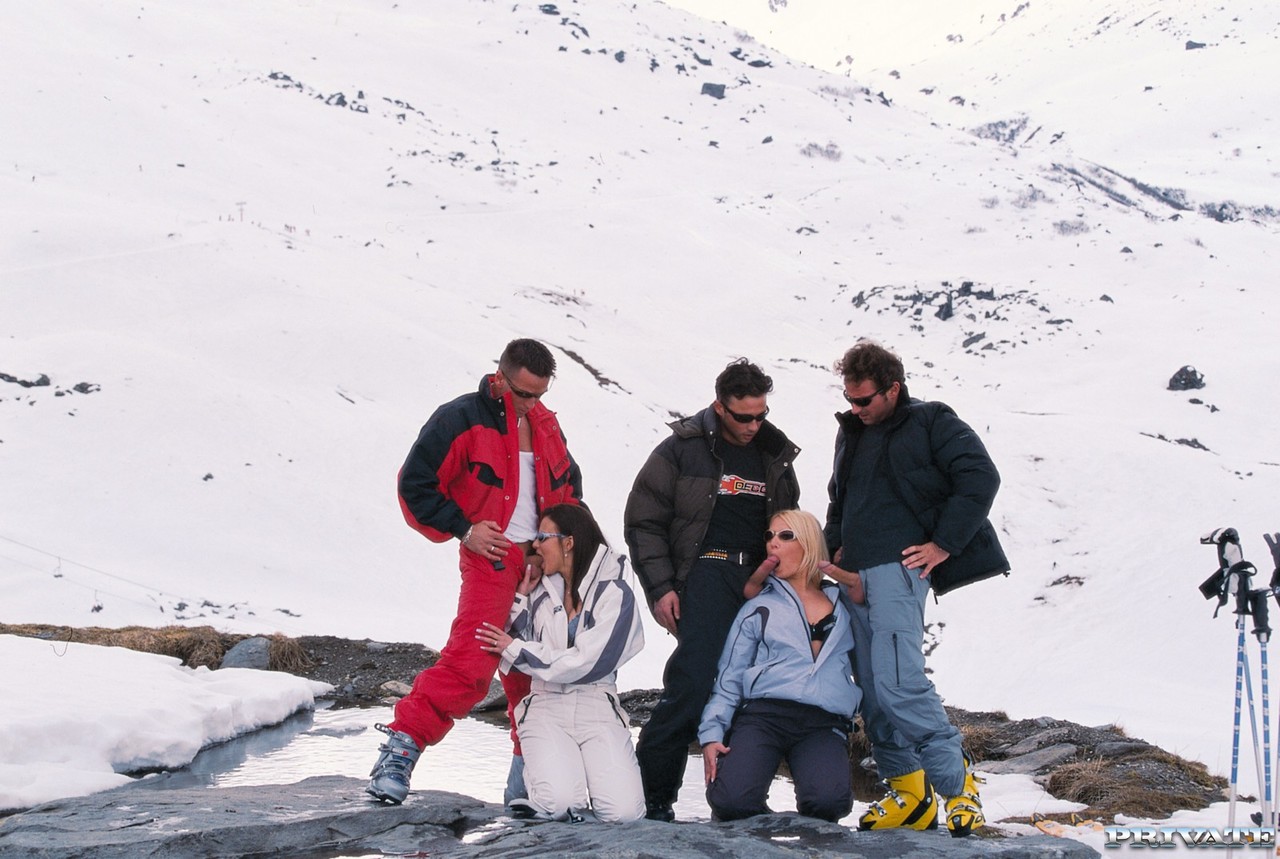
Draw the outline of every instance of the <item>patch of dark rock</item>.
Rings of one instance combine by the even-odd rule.
[[[1187,40],[1185,44],[1185,50],[1195,50],[1207,47],[1206,43],[1202,43],[1191,40]]]
[[[877,857],[934,856],[962,859],[985,857],[1086,857],[1098,854],[1079,842],[1042,836],[1002,837],[990,830],[992,837],[951,838],[944,829],[924,832],[897,829],[880,832],[860,832],[841,825],[785,813],[726,823],[685,822],[670,824],[643,820],[628,824],[604,825],[512,820],[502,807],[444,791],[414,791],[402,806],[371,803],[363,792],[364,780],[324,775],[285,786],[194,787],[151,792],[135,784],[90,796],[44,804],[6,819],[3,833],[5,859],[64,859],[91,855],[99,859],[154,859],[183,856],[232,857],[269,855],[289,859],[358,855],[457,857],[614,857],[634,859],[713,857],[727,859],[796,859],[800,857]]]
[[[966,746],[981,770],[1027,772],[1057,797],[1087,803],[1092,814],[1112,819],[1116,813],[1163,817],[1181,809],[1199,809],[1224,799],[1226,780],[1208,773],[1203,764],[1177,757],[1138,738],[1128,737],[1115,726],[1088,727],[1067,721],[1044,718],[1013,721],[1002,713],[975,713],[948,707],[948,715],[964,736]]]
[[[304,636],[296,639],[313,664],[308,668],[294,672],[301,676],[329,684],[336,688],[331,696],[335,706],[343,707],[384,705],[388,696],[381,687],[388,681],[398,681],[410,686],[418,673],[436,663],[440,652],[420,644],[400,642],[395,643],[353,640],[331,636]]]
[[[704,82],[702,85],[700,94],[709,96],[717,99],[721,99],[725,98],[725,92],[726,86],[723,84]]]
[[[1205,388],[1204,376],[1192,365],[1185,365],[1173,374],[1170,378],[1167,386],[1167,390],[1178,391]]]
[[[248,637],[232,646],[224,655],[221,661],[220,668],[225,668],[229,667],[268,670],[270,663],[270,639],[260,636]]]
[[[1196,438],[1183,438],[1171,439],[1160,433],[1152,433],[1142,432],[1141,435],[1169,443],[1177,444],[1199,450],[1209,451],[1211,450]]]
[[[24,388],[41,387],[48,387],[51,383],[50,377],[42,373],[36,380],[27,380],[16,377],[6,373],[0,373],[0,381],[16,384]]]
[[[607,377],[583,359],[580,355],[573,351],[562,346],[558,346],[559,350],[593,376],[600,387],[607,389],[612,388],[625,393],[630,393],[615,381]]]
[[[1063,575],[1050,583],[1050,586],[1060,586],[1065,585],[1082,586],[1085,580],[1081,577],[1073,575]]]

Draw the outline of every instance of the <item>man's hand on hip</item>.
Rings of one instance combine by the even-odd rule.
[[[923,579],[931,573],[934,568],[950,557],[950,553],[931,541],[921,545],[907,547],[902,553],[902,564],[909,569],[921,569],[919,577]]]
[[[661,597],[654,603],[652,612],[659,625],[672,634],[676,636],[680,617],[680,602],[679,597],[675,591],[670,591]]]
[[[505,558],[511,544],[495,521],[485,520],[473,524],[466,537],[463,541],[463,545],[470,551],[480,555],[491,561],[500,561]]]

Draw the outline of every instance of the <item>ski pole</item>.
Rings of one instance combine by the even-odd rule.
[[[1280,605],[1280,533],[1270,534],[1264,533],[1263,538],[1271,553],[1274,565],[1274,570],[1269,585],[1270,592]],[[1264,708],[1267,700],[1267,692],[1265,684],[1267,683],[1266,666],[1266,649],[1264,641],[1263,658]],[[1280,826],[1280,810],[1273,804],[1270,825],[1274,827]],[[1280,773],[1280,745],[1276,751],[1276,766],[1273,772]],[[1261,602],[1265,607],[1265,596]]]
[[[1208,599],[1218,598],[1218,605],[1214,616],[1232,595],[1236,596],[1237,651],[1233,714],[1232,752],[1229,797],[1228,826],[1235,827],[1238,788],[1242,693],[1246,674],[1246,626],[1244,618],[1249,607],[1248,580],[1238,567],[1243,559],[1240,550],[1238,532],[1233,528],[1219,528],[1202,536],[1200,542],[1217,546],[1219,569],[1200,586],[1201,593]],[[1255,721],[1255,751],[1256,747],[1256,725]]]

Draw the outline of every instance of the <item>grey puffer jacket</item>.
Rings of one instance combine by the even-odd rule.
[[[702,551],[702,541],[712,517],[724,468],[715,446],[726,443],[720,438],[719,419],[711,406],[692,416],[669,423],[673,434],[657,446],[635,479],[624,513],[624,535],[632,563],[651,605],[671,590],[681,591],[693,563]],[[765,420],[756,437],[765,462],[768,514],[797,507],[800,490],[793,463],[800,451],[778,428]]]

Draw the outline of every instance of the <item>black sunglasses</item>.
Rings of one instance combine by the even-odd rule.
[[[554,538],[562,538],[567,536],[561,533],[537,531],[531,542],[539,542]]]
[[[519,389],[508,380],[507,385],[508,389],[513,395],[522,399],[529,399],[538,400],[547,392],[539,393],[533,393]]]
[[[758,414],[740,413],[733,411],[722,401],[721,404],[726,412],[735,422],[743,424],[749,424],[755,422],[764,422],[769,412],[768,408]]]
[[[766,530],[764,533],[765,543],[770,542],[775,536],[780,540],[784,542],[789,542],[797,539],[796,533],[792,530],[782,530],[776,532],[772,530]]]
[[[843,392],[843,396],[848,403],[859,408],[864,408],[870,405],[875,398],[886,391],[891,386],[883,386],[870,395],[862,397],[852,397],[847,392]]]

